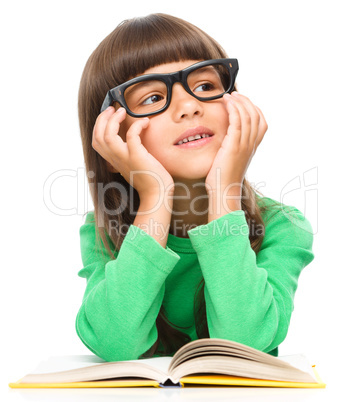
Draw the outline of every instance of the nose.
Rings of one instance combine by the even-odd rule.
[[[195,116],[199,117],[203,115],[203,107],[202,102],[197,99],[190,94],[186,91],[181,83],[174,83],[172,90],[172,96],[170,105],[170,109],[174,119],[177,121],[184,119],[192,118]]]

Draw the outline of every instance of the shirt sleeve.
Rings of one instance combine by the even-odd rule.
[[[83,343],[94,353],[107,361],[128,360],[137,359],[153,345],[157,339],[156,320],[163,300],[165,288],[165,280],[180,258],[175,252],[168,248],[163,248],[158,242],[137,226],[130,225],[115,261],[111,259],[103,244],[102,248],[96,245],[96,230],[93,213],[88,213],[85,223],[80,229],[80,236],[81,254],[84,267],[77,275],[87,279],[87,284],[82,304],[76,318],[76,331]]]
[[[289,213],[282,209],[276,212],[266,225],[264,238],[260,251],[256,254],[251,247],[249,237],[249,229],[243,210],[234,211],[204,225],[191,229],[188,233],[198,257],[205,283],[205,297],[207,320],[210,337],[226,339],[245,344],[262,351],[272,353],[285,338],[288,330],[299,276],[303,268],[315,258],[312,251],[313,235],[311,225],[299,210],[289,206]]]

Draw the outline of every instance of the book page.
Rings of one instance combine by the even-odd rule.
[[[197,374],[218,374],[267,380],[276,381],[309,382],[317,382],[313,375],[308,374],[308,372],[303,371],[288,364],[284,367],[269,364],[262,362],[229,356],[212,355],[190,359],[184,362],[170,371],[170,377],[173,382],[178,382],[182,377]]]
[[[31,374],[42,374],[51,373],[70,370],[92,366],[98,365],[107,362],[102,359],[94,355],[73,355],[71,356],[54,356],[50,357],[46,360],[42,361],[37,365],[35,369],[31,371]]]
[[[317,381],[313,371],[312,366],[305,355],[301,354],[296,354],[294,355],[280,356],[277,358],[288,363],[302,371],[306,372],[309,374]]]
[[[205,356],[214,356],[218,355],[223,356],[227,355],[254,361],[261,362],[274,366],[285,367],[290,367],[288,363],[268,354],[252,348],[248,346],[231,341],[214,338],[205,338],[207,339],[202,339],[191,342],[185,345],[175,353],[169,368],[169,372],[170,372],[185,361],[195,358]]]
[[[96,365],[107,363],[106,361],[94,355],[73,355],[69,356],[54,356],[44,361],[40,362],[38,366],[30,374],[44,374],[70,370],[92,366],[98,366]],[[139,364],[146,364],[167,374],[171,358],[172,357],[156,357],[154,358],[136,360],[128,360],[124,362]]]

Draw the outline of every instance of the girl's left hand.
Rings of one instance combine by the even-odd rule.
[[[231,95],[225,94],[223,98],[226,103],[226,107],[229,114],[229,126],[225,137],[209,171],[205,181],[207,191],[209,196],[216,192],[217,188],[223,191],[228,187],[227,195],[239,195],[241,198],[241,188],[246,172],[251,161],[268,128],[268,126],[260,109],[256,106],[246,97],[234,91]]]

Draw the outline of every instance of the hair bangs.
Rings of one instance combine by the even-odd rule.
[[[152,14],[152,15],[133,19],[126,21],[118,27],[117,39],[119,40],[119,46],[116,47],[120,54],[117,58],[118,64],[116,68],[118,75],[121,80],[118,84],[122,83],[143,73],[148,69],[161,64],[186,60],[204,60],[227,57],[221,46],[200,29],[189,23],[175,17],[170,17],[164,18],[163,14]]]

